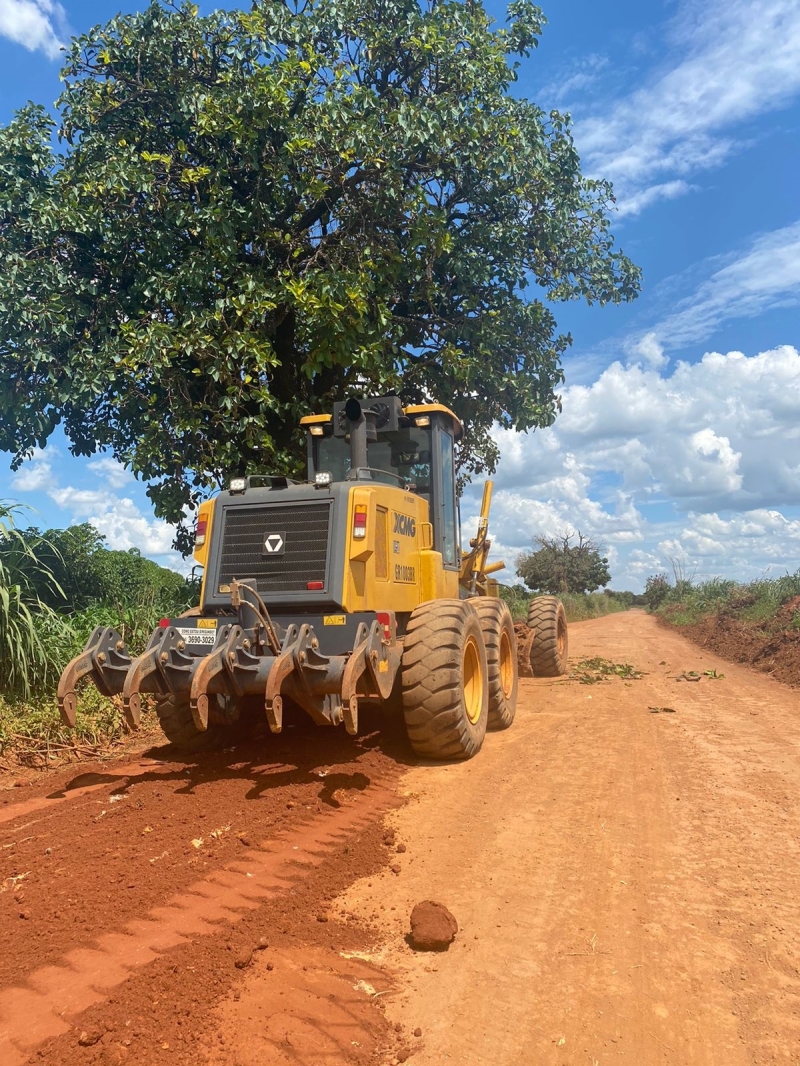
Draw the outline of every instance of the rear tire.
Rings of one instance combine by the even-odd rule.
[[[489,695],[488,720],[487,728],[494,731],[506,729],[514,722],[518,690],[518,670],[516,636],[512,617],[508,606],[497,597],[477,597],[471,601],[480,619],[487,657],[487,675]]]
[[[531,664],[535,677],[560,677],[568,671],[568,632],[566,616],[563,605],[556,596],[540,596],[532,600],[529,606],[527,625],[535,632],[530,658]]]
[[[420,756],[442,760],[469,759],[481,749],[487,727],[489,695],[486,651],[478,614],[469,602],[455,599],[444,599],[423,604],[412,613],[405,633],[401,672],[404,718],[409,739],[414,750]]]

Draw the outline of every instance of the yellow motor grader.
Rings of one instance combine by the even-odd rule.
[[[490,574],[504,565],[487,566],[491,481],[485,485],[479,531],[466,553],[461,550],[454,453],[462,428],[454,413],[437,403],[403,407],[398,397],[385,396],[335,403],[332,414],[307,416],[308,482],[261,475],[232,478],[227,489],[199,507],[194,555],[204,569],[200,605],[184,616],[160,621],[143,654],[133,659],[116,629],[98,626],[84,649],[64,670],[57,691],[63,722],[74,726],[79,682],[87,677],[107,696],[121,694],[125,718],[132,728],[139,726],[142,692],[151,696],[166,738],[183,745],[210,728],[236,721],[246,703],[260,703],[273,733],[282,730],[284,701],[290,699],[321,725],[339,725],[356,734],[361,702],[401,704],[410,741],[418,755],[442,759],[470,758],[480,749],[487,728],[507,728],[514,719],[519,682],[514,622]]]

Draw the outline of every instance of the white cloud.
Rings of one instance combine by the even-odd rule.
[[[800,90],[800,7],[795,0],[706,0],[702,2],[684,2],[669,28],[674,60],[665,64],[647,83],[576,125],[576,141],[589,169],[613,180],[623,214],[637,213],[654,200],[688,192],[687,177],[721,164],[742,142],[735,129],[748,120],[786,105]]]
[[[169,555],[174,535],[174,529],[163,521],[145,516],[130,498],[116,496],[104,490],[81,489],[73,487],[59,487],[49,489],[48,494],[55,503],[70,514],[72,522],[88,522],[106,537],[109,547],[113,550],[127,550],[135,547],[145,555]]]
[[[51,59],[57,58],[63,46],[63,40],[66,35],[66,17],[63,7],[53,0],[0,0],[0,36],[4,36],[32,51],[41,50]]]
[[[105,536],[109,547],[114,550],[138,549],[145,556],[154,557],[162,565],[185,572],[191,564],[182,559],[171,547],[175,533],[174,527],[143,512],[130,497],[117,495],[113,490],[134,482],[132,475],[110,457],[102,457],[87,464],[88,468],[105,483],[104,487],[83,488],[61,484],[54,467],[59,455],[57,447],[49,446],[44,450],[34,449],[33,453],[11,479],[11,488],[17,493],[45,493],[65,514],[64,524],[89,523]]]
[[[665,354],[663,346],[659,341],[655,331],[650,331],[629,344],[628,348],[631,355],[640,359],[650,366],[658,369],[662,367],[668,362],[668,358]]]
[[[777,510],[757,509],[746,513],[724,517],[717,514],[688,514],[689,523],[658,544],[662,559],[676,559],[682,562],[687,571],[701,577],[771,572],[775,576],[800,568],[800,520],[787,517]]]
[[[710,337],[723,321],[735,318],[756,317],[771,308],[795,305],[800,301],[800,221],[793,224],[760,236],[753,241],[749,249],[731,258],[698,286],[693,294],[679,301],[673,312],[661,320],[647,336],[667,347],[676,348]]]
[[[34,448],[30,457],[11,478],[11,488],[15,491],[31,492],[38,491],[46,491],[55,484],[51,461],[52,449],[47,452],[42,449]]]
[[[782,513],[800,506],[800,352],[788,345],[756,355],[708,353],[696,364],[679,363],[665,378],[649,365],[611,365],[590,385],[570,386],[563,394],[563,413],[553,428],[528,434],[496,431],[502,457],[495,481],[492,528],[496,549],[508,562],[538,534],[578,528],[616,550],[619,561],[613,583],[635,583],[666,564],[668,555],[699,557],[704,574],[747,572],[779,559],[792,571],[800,566],[800,549],[795,520]],[[474,515],[475,507],[464,501],[464,516]],[[759,536],[772,540],[762,552]]]
[[[557,80],[542,86],[536,94],[536,98],[546,100],[550,106],[560,106],[569,101],[572,95],[584,92],[588,89],[594,87],[598,82],[601,72],[607,69],[609,65],[608,57],[598,54],[589,54],[576,62],[562,72],[562,76]]]
[[[112,488],[121,488],[134,480],[133,475],[121,464],[111,457],[105,456],[87,463],[88,468],[98,475]]]

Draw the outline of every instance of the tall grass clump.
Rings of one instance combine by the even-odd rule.
[[[41,558],[43,543],[24,538],[16,527],[16,519],[20,510],[18,506],[0,502],[0,694],[6,697],[28,699],[37,693],[52,689],[65,662],[65,647],[71,644],[71,629],[69,623],[42,601],[30,579],[30,574],[35,574],[38,582],[50,585],[54,584],[53,575]]]
[[[659,592],[657,601],[647,603],[650,609],[662,615],[674,625],[694,624],[712,615],[733,615],[745,622],[760,623],[768,627],[783,606],[796,597],[800,597],[800,570],[792,574],[788,573],[778,578],[759,578],[745,583],[718,577],[699,582],[683,580],[672,585],[666,582],[665,575],[657,575],[658,581],[648,578],[648,587]]]

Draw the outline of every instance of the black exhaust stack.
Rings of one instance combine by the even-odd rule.
[[[335,404],[333,413],[334,435],[350,437],[351,468],[346,480],[371,479],[369,467],[368,451],[369,445],[377,441],[379,429],[385,432],[397,431],[402,410],[399,397],[393,396],[371,397],[360,400],[353,396],[345,402]]]

